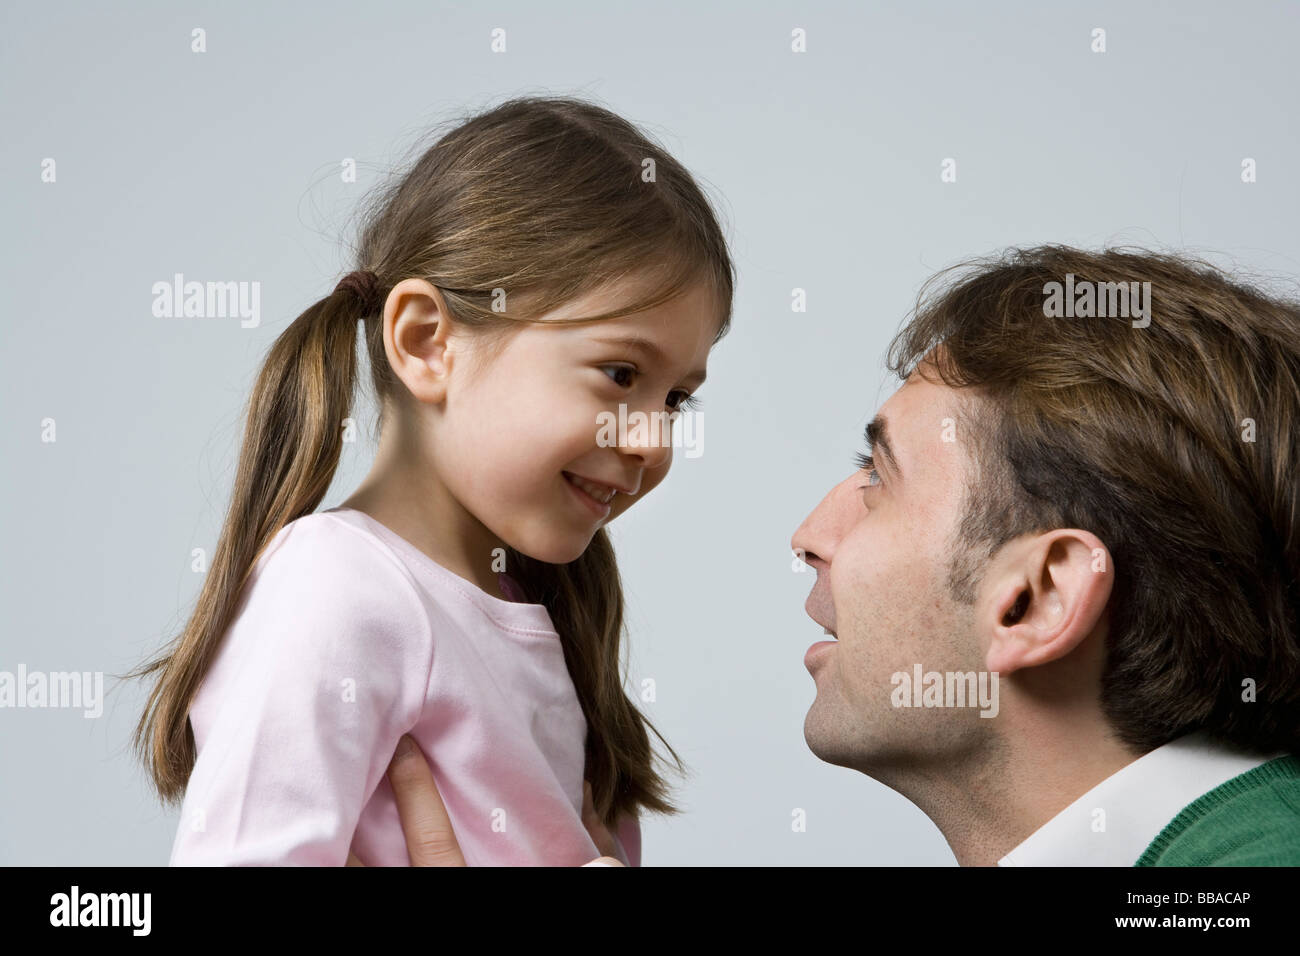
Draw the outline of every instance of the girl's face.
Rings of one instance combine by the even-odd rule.
[[[567,326],[523,322],[507,339],[500,353],[478,364],[472,339],[441,321],[420,345],[424,367],[416,371],[426,392],[422,407],[428,462],[440,484],[468,514],[449,516],[471,536],[463,543],[471,556],[505,543],[534,558],[551,563],[568,563],[581,555],[598,529],[630,508],[663,480],[672,464],[672,432],[664,419],[704,382],[707,358],[717,329],[716,305],[706,286],[699,283],[672,301],[634,315]],[[542,318],[567,318],[614,309],[623,301],[619,287],[568,304]],[[619,489],[606,508],[592,500],[569,480],[570,475]],[[657,430],[636,430],[637,412],[666,426]],[[618,342],[629,337],[644,340],[643,347]]]

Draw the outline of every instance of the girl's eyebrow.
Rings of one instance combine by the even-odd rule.
[[[592,340],[602,344],[622,346],[640,351],[648,356],[662,367],[669,364],[667,356],[654,342],[642,337],[630,335],[607,338],[601,338]],[[705,369],[699,369],[687,376],[684,382],[694,382],[696,388],[703,384],[707,377]]]

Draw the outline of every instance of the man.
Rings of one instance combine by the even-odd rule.
[[[819,573],[805,610],[837,639],[810,647],[805,661],[818,690],[804,725],[807,744],[820,759],[865,773],[907,797],[935,821],[961,865],[1295,865],[1300,863],[1300,416],[1300,305],[1236,283],[1210,266],[1156,253],[1050,247],[1012,251],[920,301],[915,315],[890,346],[889,367],[905,381],[868,426],[862,468],[832,489],[794,534],[791,547]],[[455,841],[423,759],[392,765],[414,862],[454,863]]]

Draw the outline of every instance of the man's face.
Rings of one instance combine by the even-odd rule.
[[[960,405],[957,391],[940,383],[925,364],[878,411],[885,428],[874,444],[874,470],[856,472],[834,487],[795,532],[791,544],[817,572],[817,581],[804,606],[812,618],[836,634],[839,640],[813,649],[805,660],[816,685],[816,697],[805,719],[805,740],[819,759],[876,775],[897,766],[916,766],[963,752],[993,721],[980,721],[978,708],[895,707],[893,674],[938,671],[981,671],[984,659],[970,607],[953,602],[946,581],[967,472],[964,436],[956,433]]]

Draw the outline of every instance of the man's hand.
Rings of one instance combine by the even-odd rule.
[[[388,778],[393,789],[412,866],[466,866],[429,766],[417,744],[409,735],[403,735],[388,769]],[[590,785],[584,780],[583,822],[597,847],[603,856],[587,865],[600,864],[612,866],[624,866],[614,855],[616,851],[613,837],[595,813]],[[366,866],[354,853],[349,852],[346,866]]]
[[[591,785],[584,779],[584,800],[582,812],[582,821],[602,857],[592,863],[603,863],[608,865],[623,866],[615,857],[617,851],[614,839],[595,811]]]

